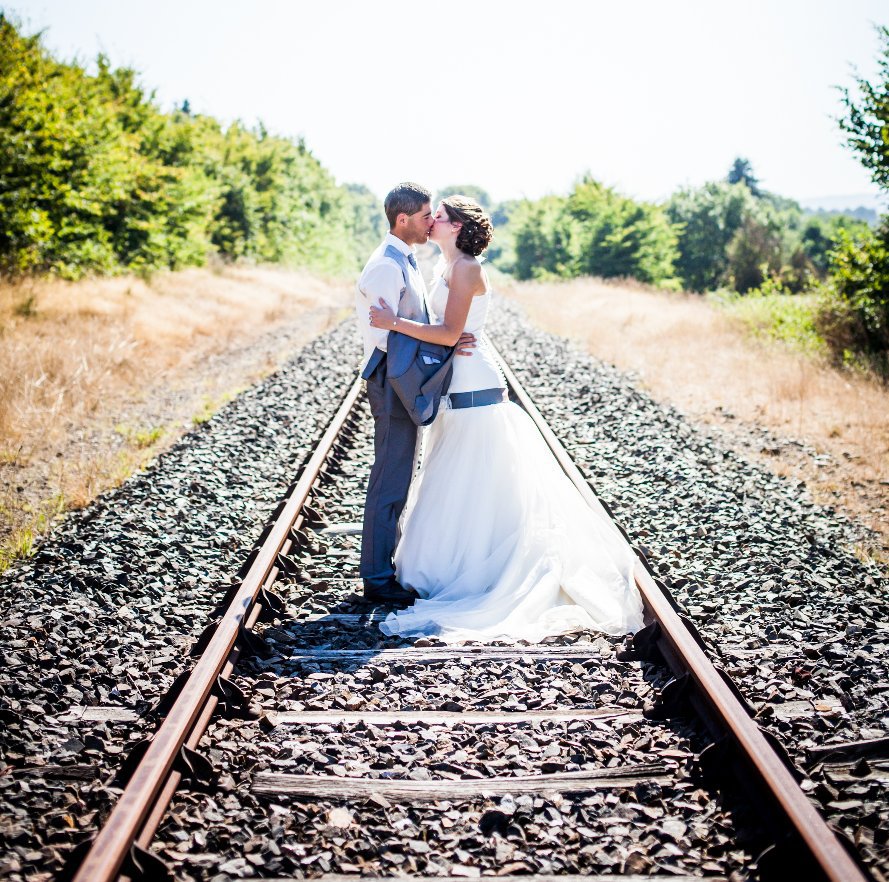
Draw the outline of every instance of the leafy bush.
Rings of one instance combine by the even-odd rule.
[[[872,368],[885,379],[889,379],[889,218],[885,218],[878,230],[865,238],[856,240],[845,231],[841,232],[839,245],[832,253],[832,283],[827,290],[818,319],[818,328],[828,343],[837,362],[849,365]]]
[[[662,284],[674,281],[677,238],[676,232],[661,209],[649,203],[636,202],[589,178],[585,178],[576,185],[567,202],[567,214],[573,221],[574,239],[572,246],[575,274],[605,277],[632,277],[644,283]]]
[[[782,266],[781,241],[768,224],[751,215],[745,218],[733,236],[726,249],[726,280],[732,288],[740,293],[745,293],[762,285],[766,280],[779,274]]]
[[[779,281],[782,286],[792,291],[803,291],[820,273],[807,247],[823,248],[829,237],[807,242],[803,237],[804,216],[797,202],[758,189],[751,190],[747,180],[755,182],[748,163],[737,159],[727,181],[709,182],[699,188],[685,188],[673,195],[666,205],[667,214],[679,230],[677,271],[688,290],[705,291],[727,286],[742,293],[758,288],[770,279]]]
[[[889,217],[884,217],[876,232],[840,230],[836,247],[829,255],[831,262],[831,283],[819,319],[819,325],[838,362],[872,368],[885,379],[889,381]],[[843,90],[843,102],[847,112],[839,125],[847,136],[847,143],[884,193],[889,192],[889,27],[877,27],[877,33],[882,45],[878,61],[878,80],[873,84],[861,78],[856,79],[860,97],[856,100],[848,90]]]
[[[572,277],[582,275],[606,277],[632,277],[640,281],[669,287],[675,283],[676,232],[661,209],[648,203],[638,203],[587,177],[578,182],[568,197],[548,196],[536,201],[520,203],[510,214],[509,222],[514,252],[512,271],[518,278]]]
[[[830,253],[835,249],[840,239],[840,234],[842,230],[855,239],[864,239],[869,235],[871,230],[868,223],[851,215],[841,214],[816,214],[806,218],[801,234],[801,241],[804,252],[811,262],[816,273],[823,278],[828,272],[831,265]]]
[[[550,277],[568,277],[574,275],[570,245],[571,241],[570,223],[565,216],[565,197],[547,196],[535,201],[524,201],[516,207],[510,219],[514,254],[514,260],[511,270],[519,279],[540,279]]]

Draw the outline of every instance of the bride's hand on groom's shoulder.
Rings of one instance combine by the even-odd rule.
[[[464,332],[457,341],[456,348],[456,355],[465,356],[471,356],[476,345],[476,339],[473,334]]]

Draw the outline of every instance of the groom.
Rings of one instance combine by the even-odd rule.
[[[389,330],[370,327],[368,309],[382,298],[398,316],[428,324],[425,283],[417,267],[413,246],[426,243],[433,225],[430,192],[418,184],[407,182],[394,187],[385,198],[384,208],[390,229],[383,242],[371,256],[358,281],[356,293],[356,311],[364,345],[362,377],[366,380],[366,391],[374,422],[374,459],[365,502],[360,567],[365,600],[409,605],[418,595],[397,582],[393,562],[398,520],[406,501],[414,465],[417,429],[386,377],[386,355]],[[458,344],[468,356],[475,337],[463,335]]]

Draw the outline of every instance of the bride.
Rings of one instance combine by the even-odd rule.
[[[404,636],[435,635],[448,642],[497,639],[538,641],[544,637],[587,628],[618,636],[642,628],[642,602],[633,580],[634,554],[605,513],[590,508],[563,472],[527,413],[506,398],[505,381],[482,333],[493,293],[478,258],[493,236],[493,224],[476,201],[457,195],[445,198],[437,209],[429,239],[441,248],[442,267],[429,296],[430,312],[438,323],[425,324],[398,317],[384,304],[371,308],[371,325],[398,332],[428,342],[454,345],[464,330],[475,335],[480,344],[470,357],[455,359],[449,392],[434,423],[425,430],[423,462],[412,483],[401,521],[401,536],[394,556],[398,582],[415,589],[420,598],[413,606],[390,614],[380,626],[384,633]]]

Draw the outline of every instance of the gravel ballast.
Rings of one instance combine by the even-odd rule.
[[[255,700],[263,715],[258,721],[219,720],[210,733],[211,758],[224,775],[221,793],[178,792],[155,847],[185,880],[307,875],[322,873],[475,876],[485,873],[704,872],[726,876],[750,866],[755,854],[740,844],[749,828],[692,777],[693,758],[708,742],[697,721],[652,722],[642,715],[667,677],[663,669],[617,661],[621,640],[590,633],[550,638],[544,646],[448,647],[431,637],[410,641],[383,635],[376,625],[384,611],[355,601],[360,542],[356,530],[371,458],[370,418],[365,405],[358,426],[310,502],[322,519],[288,558],[292,568],[276,588],[291,604],[291,618],[259,627],[271,653],[241,663],[235,683]],[[544,777],[599,775],[615,776],[602,783],[561,784],[551,778],[545,787],[528,791]]]
[[[64,723],[71,706],[105,704],[143,713],[185,666],[185,654],[351,383],[359,353],[354,327],[348,322],[308,346],[288,366],[241,396],[143,472],[58,528],[32,558],[0,577],[4,608],[0,710],[4,727],[0,784],[0,878],[49,879],[70,846],[87,837],[115,797],[108,778],[129,744],[152,729],[146,720]],[[885,573],[854,555],[863,528],[809,502],[803,490],[751,464],[637,389],[631,380],[561,340],[531,328],[513,309],[501,303],[489,329],[492,337],[578,464],[682,603],[768,728],[776,732],[811,777],[812,798],[851,836],[875,873],[889,871],[885,758],[845,765],[814,762],[810,750],[826,743],[878,738],[889,734],[889,621]],[[693,845],[695,872],[737,871],[750,857],[731,843],[732,818],[690,783],[681,795],[636,794],[618,801],[640,807],[620,820],[607,802],[533,800],[527,805],[476,802],[459,821],[439,807],[363,807],[348,824],[368,824],[369,854],[386,845],[379,812],[410,837],[425,824],[455,830],[448,860],[418,851],[389,858],[373,870],[437,873],[515,864],[514,872],[650,871],[649,851],[676,868]],[[260,858],[276,836],[292,844],[302,873],[312,876],[344,864],[342,805],[330,801],[310,812],[267,802],[254,830],[244,824],[253,776],[279,760],[301,773],[354,761],[353,773],[386,763],[355,723],[332,725],[329,732],[274,725],[257,740],[258,721],[220,721],[212,727],[209,754],[224,771],[221,795],[179,794],[159,839],[192,878],[262,875]],[[490,691],[489,703],[528,702],[527,691],[501,694],[525,668],[476,662],[474,678],[459,677],[460,662],[403,671],[371,661],[335,673],[293,658],[294,628],[286,620],[264,629],[281,661],[244,663],[240,685],[266,690],[253,695],[266,710],[373,708],[471,707],[473,696]],[[351,601],[358,536],[318,534],[316,546],[294,556],[301,570],[281,588],[293,614],[351,613],[361,608]],[[424,775],[417,768],[449,763],[483,776],[485,759],[516,747],[507,733],[409,725],[399,775]],[[573,706],[606,704],[636,690],[635,708],[649,695],[638,665],[613,666],[613,642],[581,634],[594,645],[615,686],[591,690],[591,666],[540,671],[558,697],[573,689]],[[608,729],[598,762],[635,762],[659,749],[691,753],[703,746],[697,729],[664,731],[634,721]],[[366,454],[342,466],[340,490],[319,496],[332,523],[359,519],[370,435],[355,438]],[[580,754],[569,744],[592,736],[586,722],[523,730],[556,765],[569,766]],[[380,648],[402,646],[371,627],[321,623],[302,645]],[[585,842],[559,832],[581,826],[606,843],[577,862]],[[309,827],[332,845],[320,864],[306,845]],[[210,843],[227,854],[215,858],[201,829],[210,800],[209,822],[225,832]],[[658,843],[627,848],[627,837],[644,844],[646,816]],[[529,847],[510,845],[510,825],[517,827]],[[709,852],[705,838],[718,826],[721,838]],[[418,749],[412,737],[434,741],[435,750]],[[515,775],[536,768],[516,758]],[[320,551],[335,552],[316,573]],[[459,844],[466,838],[480,840],[475,851]],[[663,812],[669,798],[687,807]]]
[[[506,307],[499,311],[490,332],[539,408],[591,483],[681,602],[723,665],[758,711],[757,720],[780,737],[798,765],[812,773],[813,791],[826,815],[851,837],[871,868],[889,875],[889,786],[885,747],[872,768],[823,767],[811,759],[809,749],[828,743],[886,738],[889,731],[889,579],[877,564],[859,556],[862,547],[876,544],[866,529],[831,509],[814,505],[801,485],[791,483],[725,449],[710,433],[689,423],[679,412],[654,401],[617,370],[591,358],[563,339],[522,327],[518,313]]]
[[[102,782],[130,744],[144,735],[141,724],[102,724],[90,730],[60,721],[73,705],[111,704],[142,711],[155,702],[183,669],[188,646],[205,625],[273,509],[330,420],[353,378],[356,352],[353,329],[341,326],[305,347],[288,365],[229,404],[150,466],[82,512],[69,516],[31,558],[0,576],[4,613],[0,629],[0,710],[3,726],[0,789],[0,877],[36,879],[35,872],[56,870],[65,851],[93,830],[99,811],[105,811],[113,798]]]

